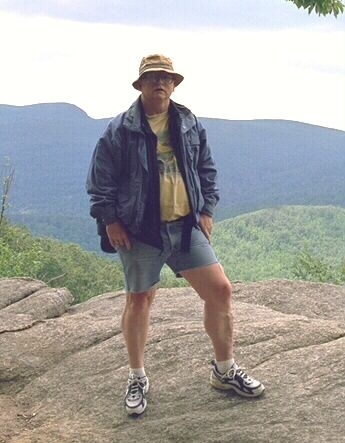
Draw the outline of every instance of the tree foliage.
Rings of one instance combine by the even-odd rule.
[[[324,16],[333,14],[336,18],[339,13],[343,13],[345,4],[339,0],[287,0],[293,2],[298,8],[302,8],[307,9],[309,14],[313,11],[319,15],[323,15]]]
[[[331,266],[319,258],[311,254],[308,250],[304,250],[296,257],[293,268],[294,277],[301,280],[314,281],[326,283],[331,283],[345,285],[345,262],[338,266]]]
[[[266,280],[272,278],[284,278],[345,284],[345,245],[343,240],[345,235],[345,209],[333,207],[320,207],[289,206],[281,208],[267,209],[239,216],[216,224],[212,243],[223,267],[231,280],[252,281]],[[86,252],[76,245],[63,243],[47,238],[35,238],[24,228],[11,226],[5,219],[0,234],[0,277],[29,277],[41,280],[53,287],[67,287],[72,293],[77,303],[103,293],[124,290],[124,281],[121,264],[113,258],[106,259],[93,253]],[[164,267],[161,277],[161,287],[187,286],[185,279],[177,279],[168,267]]]
[[[4,219],[5,213],[8,207],[9,203],[9,195],[11,187],[13,182],[15,169],[10,163],[9,159],[5,159],[5,164],[2,171],[1,176],[2,193],[1,197],[0,206],[0,230]]]
[[[123,289],[123,276],[120,264],[100,257],[95,254],[83,251],[79,246],[72,244],[66,244],[46,238],[34,238],[26,229],[12,226],[5,221],[0,235],[0,277],[30,277],[43,281],[53,287],[67,287],[73,295],[76,303],[80,302],[99,294]]]
[[[296,262],[304,251],[309,251],[310,256],[325,264],[322,273],[320,264],[317,279],[321,282],[320,275],[326,281],[338,282],[339,278],[331,277],[337,275],[345,256],[345,208],[329,207],[285,206],[280,208],[266,209],[243,215],[217,223],[215,227],[212,242],[218,256],[227,274],[232,280],[255,281],[277,278],[296,279],[311,279],[306,269],[298,273],[296,269]],[[310,275],[317,276],[317,274],[310,271]]]
[[[67,287],[73,295],[76,303],[82,302],[94,296],[107,292],[120,291],[124,289],[124,279],[121,265],[114,256],[110,259],[102,257],[94,253],[84,251],[80,246],[61,242],[47,238],[34,238],[26,228],[12,226],[4,218],[0,238],[0,277],[28,277],[40,280],[52,287]],[[185,286],[186,282],[182,279],[177,280],[173,273],[166,266],[162,272],[161,287],[168,287]]]

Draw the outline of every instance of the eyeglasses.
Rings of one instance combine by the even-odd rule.
[[[160,81],[165,84],[169,85],[173,83],[174,79],[172,75],[167,74],[163,73],[154,73],[150,73],[144,74],[141,79],[143,81],[147,83],[155,83]]]

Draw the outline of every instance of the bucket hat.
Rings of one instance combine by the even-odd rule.
[[[142,58],[139,69],[139,77],[132,84],[135,89],[140,90],[139,83],[141,78],[144,73],[148,72],[152,72],[163,71],[169,73],[173,75],[174,79],[175,86],[179,85],[183,81],[184,77],[180,74],[174,71],[173,65],[171,59],[163,55],[158,54],[154,54]]]

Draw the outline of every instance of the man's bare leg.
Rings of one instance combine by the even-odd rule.
[[[144,368],[144,351],[149,329],[150,315],[150,310],[156,293],[156,289],[151,289],[147,291],[138,293],[126,293],[126,302],[121,321],[121,325],[127,349],[130,368]]]
[[[222,267],[217,263],[206,267],[189,270],[181,272],[181,275],[187,280],[200,296],[204,302],[204,323],[205,329],[211,340],[213,345],[216,358],[217,361],[223,361],[233,359],[233,318],[231,288],[231,284],[224,273]]]
[[[242,396],[250,398],[259,396],[264,392],[265,388],[263,384],[253,378],[248,376],[235,362],[233,356],[233,315],[232,306],[231,285],[224,273],[222,267],[218,264],[214,264],[203,268],[185,271],[181,273],[190,283],[204,301],[204,318],[205,328],[212,341],[217,362],[213,362],[213,367],[210,378],[210,382],[213,387],[224,390],[233,390]]]

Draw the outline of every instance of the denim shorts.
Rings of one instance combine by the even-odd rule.
[[[161,234],[163,242],[163,250],[151,246],[130,237],[131,245],[131,249],[119,248],[118,252],[123,268],[125,276],[126,292],[143,292],[148,290],[158,284],[160,280],[160,275],[163,265],[167,264],[177,276],[183,271],[207,266],[218,262],[212,247],[200,229],[193,227],[191,237],[190,251],[186,252],[181,252],[181,236],[183,225],[183,221],[161,223]]]

